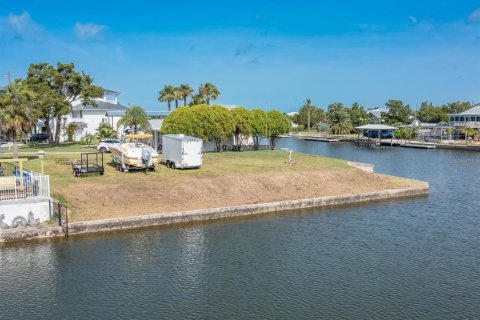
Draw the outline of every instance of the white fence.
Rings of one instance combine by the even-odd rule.
[[[50,198],[50,193],[49,176],[40,174],[38,173],[30,172],[23,176],[23,180],[18,176],[14,176],[0,177],[0,201],[5,200],[17,200],[21,199],[44,198]]]

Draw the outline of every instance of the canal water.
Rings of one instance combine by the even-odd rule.
[[[143,232],[126,232],[44,242],[0,246],[0,319],[480,319],[480,311],[480,157],[479,153],[443,150],[417,150],[398,148],[362,149],[348,143],[334,144],[293,139],[281,139],[278,148],[292,148],[296,151],[376,164],[374,171],[429,181],[431,190],[428,197],[397,201],[381,202],[323,210],[314,210],[259,217],[154,229]]]

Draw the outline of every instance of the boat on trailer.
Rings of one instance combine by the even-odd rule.
[[[127,172],[130,170],[154,170],[159,161],[159,154],[150,146],[146,144],[138,142],[125,142],[111,147],[110,146],[111,156],[116,165],[117,171]],[[126,138],[137,138],[141,135],[129,136]],[[139,138],[145,138],[151,137],[151,135],[143,135]]]

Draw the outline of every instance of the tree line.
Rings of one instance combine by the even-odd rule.
[[[313,105],[310,99],[306,99],[304,103],[299,109],[297,114],[291,116],[291,120],[298,125],[300,130],[315,128],[321,130],[324,126],[331,132],[335,134],[345,134],[353,132],[355,127],[367,124],[369,120],[368,110],[356,102],[349,108],[338,102],[333,103],[327,106],[327,111]],[[424,123],[448,123],[450,114],[460,113],[472,107],[472,103],[459,101],[445,104],[440,106],[435,106],[429,102],[422,102],[420,108],[414,112],[408,104],[405,105],[402,100],[394,100],[392,99],[385,102],[386,112],[382,112],[380,122],[395,126],[399,126],[411,124],[415,118]]]
[[[159,91],[158,102],[167,102],[168,111],[171,111],[171,103],[175,101],[175,109],[179,108],[178,107],[178,102],[183,99],[183,106],[187,106],[187,98],[191,98],[189,106],[205,104],[209,105],[211,100],[215,100],[220,96],[220,92],[218,88],[210,82],[205,83],[200,85],[198,92],[194,94],[194,90],[187,84],[182,84],[178,87],[171,85],[165,85],[164,88]]]
[[[222,106],[202,104],[189,107],[180,107],[167,116],[163,123],[161,130],[161,134],[184,134],[203,139],[205,141],[212,139],[215,141],[215,147],[216,151],[220,151],[222,147],[222,140],[232,135],[236,137],[236,144],[233,149],[239,150],[243,149],[242,140],[252,136],[255,150],[259,150],[260,138],[267,137],[272,151],[275,147],[278,136],[289,132],[291,127],[291,121],[286,115],[276,110],[271,110],[266,112],[260,109],[249,110],[243,107],[239,107],[231,109]]]

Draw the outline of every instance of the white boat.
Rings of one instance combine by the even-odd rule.
[[[130,170],[139,169],[150,170],[154,170],[156,165],[159,160],[159,156],[157,152],[151,147],[142,143],[133,142],[129,143],[121,143],[117,145],[110,147],[111,155],[113,160],[117,165],[116,167],[118,171],[127,172]]]

